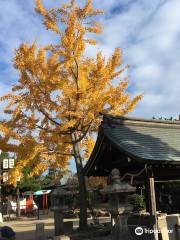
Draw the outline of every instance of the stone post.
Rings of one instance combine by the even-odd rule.
[[[64,234],[63,218],[63,214],[62,211],[54,211],[54,218],[55,232],[55,236],[60,236],[60,235]]]
[[[45,238],[44,223],[37,223],[36,226],[36,232],[35,236],[36,234],[35,239],[38,240],[44,240]]]

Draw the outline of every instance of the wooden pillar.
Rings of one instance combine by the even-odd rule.
[[[49,195],[45,194],[45,209],[48,209],[48,196]]]
[[[145,196],[144,194],[145,200],[146,212],[150,212],[149,205],[149,191],[148,193],[149,189],[148,191],[149,188],[148,179],[146,175],[145,186],[145,194],[144,192]]]
[[[152,240],[158,240],[158,224],[157,220],[156,205],[155,187],[154,182],[154,177],[153,170],[151,166],[148,166],[147,169],[146,174],[147,182],[146,195],[148,199],[148,210],[150,214],[152,220],[151,225],[151,229],[155,231],[154,232],[152,235]]]
[[[45,197],[44,192],[42,196],[43,198],[43,211],[45,208]]]

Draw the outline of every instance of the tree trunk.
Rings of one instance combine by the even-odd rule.
[[[73,143],[73,145],[74,155],[76,166],[78,179],[79,185],[79,193],[80,213],[80,217],[79,228],[82,229],[86,229],[87,227],[87,201],[86,190],[86,186],[84,177],[82,173],[83,166],[82,165],[82,159],[80,153],[79,143]],[[75,132],[72,136],[72,138],[73,142],[76,141],[77,137]]]

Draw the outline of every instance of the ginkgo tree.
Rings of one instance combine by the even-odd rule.
[[[36,12],[41,15],[46,28],[56,33],[59,40],[56,44],[52,44],[39,48],[36,42],[30,44],[24,43],[15,51],[14,64],[15,68],[19,71],[20,77],[17,84],[12,87],[12,92],[2,97],[1,100],[6,102],[6,106],[4,112],[9,115],[6,119],[0,122],[0,148],[5,151],[16,152],[17,159],[15,168],[11,174],[11,182],[15,181],[17,176],[21,176],[23,168],[30,165],[32,170],[31,175],[36,174],[40,174],[50,167],[55,167],[61,169],[67,168],[69,160],[73,157],[75,160],[79,184],[80,198],[80,228],[86,227],[87,223],[87,215],[86,188],[84,178],[82,174],[82,161],[90,153],[93,146],[93,133],[97,131],[98,126],[101,120],[99,113],[104,113],[124,115],[132,111],[142,95],[132,98],[127,90],[128,86],[128,79],[123,77],[124,73],[128,67],[123,64],[122,53],[119,48],[115,49],[111,57],[105,58],[102,52],[98,52],[94,57],[89,57],[86,52],[88,44],[95,45],[97,41],[93,38],[89,38],[95,34],[99,34],[103,31],[100,23],[95,21],[96,16],[104,12],[94,9],[91,0],[87,0],[83,7],[78,5],[74,0],[60,7],[46,10],[41,1],[42,0],[36,0]]]

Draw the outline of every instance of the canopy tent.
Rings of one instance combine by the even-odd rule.
[[[48,194],[52,193],[51,192],[51,190],[39,190],[33,193],[35,194],[32,195],[38,196]]]

